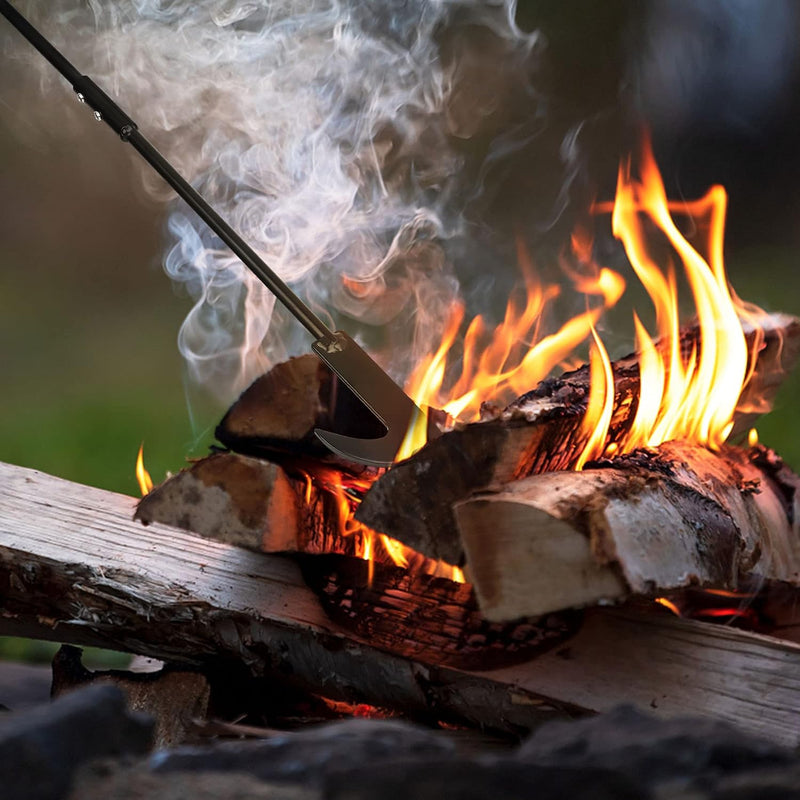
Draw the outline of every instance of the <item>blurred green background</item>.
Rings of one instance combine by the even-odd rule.
[[[0,460],[132,496],[139,493],[134,471],[137,450],[144,441],[146,463],[156,482],[182,467],[186,457],[204,453],[210,440],[213,415],[193,426],[187,409],[176,337],[180,323],[190,307],[189,298],[178,296],[160,267],[166,208],[144,195],[132,152],[81,108],[75,114],[71,93],[64,87],[42,93],[36,79],[19,64],[6,62],[0,72],[0,403]],[[57,644],[0,638],[0,657],[35,661],[50,660]],[[118,668],[128,661],[124,655],[88,650],[86,664]]]
[[[134,162],[135,154],[87,114],[70,128],[72,99],[68,91],[40,93],[36,84],[20,76],[39,112],[50,102],[49,115],[57,119],[63,110],[67,128],[61,140],[43,126],[44,114],[30,114],[30,103],[22,97],[19,83],[4,88],[0,126],[0,355],[2,362],[2,391],[0,395],[0,459],[126,494],[137,494],[133,466],[139,445],[144,440],[147,465],[156,480],[181,466],[186,455],[200,452],[202,431],[193,430],[187,411],[182,380],[182,366],[176,343],[177,330],[190,305],[187,297],[178,297],[160,267],[166,209],[143,194]]]

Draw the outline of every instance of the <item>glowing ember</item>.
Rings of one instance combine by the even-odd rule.
[[[142,496],[146,495],[153,489],[153,482],[149,473],[144,465],[143,456],[143,442],[139,449],[136,464],[135,472]]]
[[[674,602],[664,597],[655,597],[655,602],[661,605],[669,610],[677,616],[681,617],[681,612]]]
[[[691,589],[674,595],[672,599],[664,597],[655,597],[655,602],[665,607],[677,616],[686,618],[715,621],[756,630],[764,623],[760,614],[753,605],[758,596],[758,592],[733,591],[718,589]]]
[[[378,533],[354,519],[354,513],[362,497],[373,481],[369,479],[353,477],[334,469],[315,464],[307,466],[304,475],[306,481],[305,492],[306,504],[312,501],[314,487],[333,496],[337,507],[338,526],[340,535],[352,538],[356,556],[370,562],[368,581],[372,581],[375,558],[378,550],[397,566],[408,568],[412,559],[415,567],[425,574],[443,577],[458,583],[465,583],[463,571],[457,567],[433,559],[425,558],[402,543],[383,534]]]

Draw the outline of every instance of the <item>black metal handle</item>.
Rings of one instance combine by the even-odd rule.
[[[82,75],[56,48],[6,0],[0,0],[0,13],[69,81],[80,100],[92,108],[97,119],[105,122],[126,142],[130,143],[176,192],[227,245],[236,255],[275,295],[292,314],[316,339],[331,342],[335,337],[333,332],[319,319],[242,238],[172,166],[140,132],[135,122],[99,87],[87,76]]]

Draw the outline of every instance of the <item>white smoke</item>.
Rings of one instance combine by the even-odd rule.
[[[361,338],[398,378],[403,379],[417,353],[434,348],[444,323],[446,308],[460,290],[442,244],[463,231],[461,210],[463,157],[453,143],[472,134],[497,103],[492,81],[480,73],[494,68],[493,56],[501,50],[521,61],[530,55],[538,39],[516,27],[515,0],[111,0],[55,0],[19,5],[76,65],[110,93],[162,151],[266,261],[333,328],[341,327]],[[227,402],[275,360],[309,349],[309,336],[191,211],[176,201],[168,225],[172,243],[164,261],[168,274],[187,288],[195,303],[180,331],[179,345],[192,378]],[[463,57],[442,57],[441,35],[452,23],[485,31],[494,45],[488,64],[477,51]],[[477,101],[462,102],[469,74],[480,76]],[[170,196],[158,177],[145,171],[145,180],[152,193]]]

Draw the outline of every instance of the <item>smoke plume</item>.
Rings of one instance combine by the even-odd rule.
[[[57,0],[19,5],[84,73],[91,75],[136,120],[142,130],[283,279],[333,328],[341,327],[356,335],[402,381],[418,353],[435,348],[449,305],[461,290],[447,243],[470,241],[464,205],[481,190],[480,165],[492,145],[466,146],[470,140],[491,139],[491,121],[514,93],[538,104],[529,80],[538,38],[516,27],[514,0],[381,0],[203,0]],[[185,286],[194,302],[178,336],[191,379],[227,402],[274,361],[309,348],[308,335],[188,208],[174,200],[168,222],[169,246],[163,263],[170,278]],[[159,178],[145,171],[145,182],[153,194],[169,197]]]

